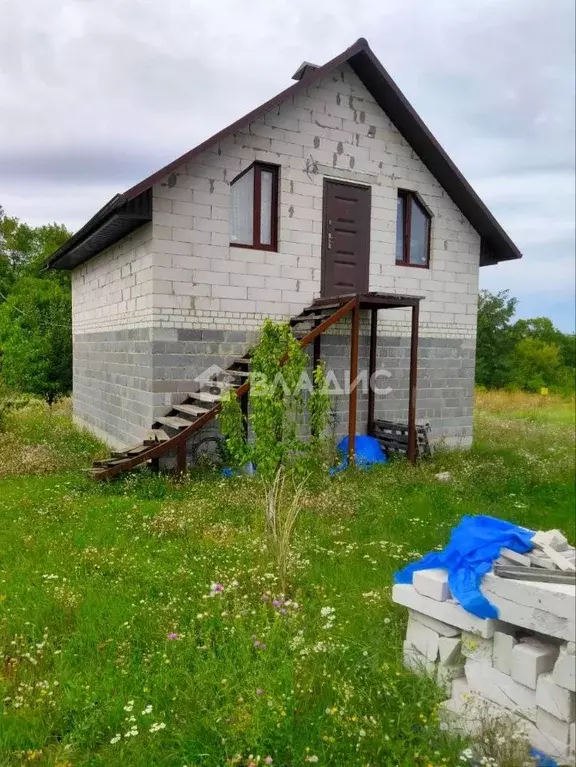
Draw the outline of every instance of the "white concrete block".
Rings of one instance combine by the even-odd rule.
[[[555,529],[548,531],[537,531],[531,540],[534,546],[540,548],[544,546],[548,546],[558,551],[560,551],[568,547],[568,540],[561,531]]]
[[[538,707],[557,718],[569,723],[576,719],[576,693],[570,691],[556,684],[554,681],[551,673],[544,673],[539,676],[536,689],[536,699]]]
[[[575,634],[576,606],[576,589],[573,585],[543,583],[532,581],[518,581],[500,578],[489,572],[483,579],[481,590],[491,603],[498,608],[500,620],[537,632],[561,639],[572,640]]]
[[[483,638],[469,632],[462,632],[462,654],[471,660],[484,663],[490,665],[493,663],[493,640]]]
[[[572,561],[563,556],[563,552],[557,551],[548,546],[543,546],[542,549],[543,553],[554,563],[559,570],[572,572],[576,571],[576,567]]]
[[[427,660],[435,662],[438,657],[440,636],[434,631],[412,618],[410,618],[408,624],[406,636],[406,641],[418,650]]]
[[[560,647],[560,652],[552,673],[553,681],[560,686],[575,693],[576,691],[576,656],[567,651],[571,645]]]
[[[573,762],[569,762],[569,746],[540,732],[535,726],[530,733],[529,740],[531,746],[557,761],[560,765],[573,765]]]
[[[503,557],[511,562],[516,565],[530,566],[530,560],[528,556],[519,553],[505,547],[500,550],[500,556]]]
[[[500,578],[490,572],[482,580],[482,590],[490,600],[492,594],[520,605],[545,611],[574,623],[576,616],[576,586],[567,584],[556,584],[531,581],[522,581]],[[506,612],[506,606],[502,606],[502,613]],[[501,619],[506,620],[504,613]]]
[[[451,597],[450,590],[448,584],[448,571],[441,569],[417,570],[413,575],[413,585],[417,592],[424,596],[429,597],[437,601],[445,601]]]
[[[403,644],[403,658],[404,666],[415,674],[420,675],[433,676],[436,670],[436,666],[434,662],[429,660],[412,645],[407,640]]]
[[[465,674],[471,691],[479,694],[506,709],[514,711],[529,719],[530,721],[535,722],[537,708],[535,691],[515,681],[511,677],[484,663],[480,663],[468,660],[465,666]]]
[[[576,722],[572,722],[570,725],[570,739],[569,744],[570,748],[570,752],[572,755],[576,755]]]
[[[460,638],[444,637],[440,637],[439,642],[439,654],[440,664],[445,665],[454,665],[461,661],[462,657],[462,643]]]
[[[500,622],[490,619],[480,619],[470,614],[454,601],[438,602],[420,594],[410,584],[394,584],[392,598],[394,602],[458,628],[488,638],[492,637],[494,630],[499,627]]]
[[[517,682],[535,690],[536,688],[539,675],[552,670],[558,656],[558,648],[552,645],[546,645],[536,641],[530,641],[517,644],[512,651],[511,674],[512,678]]]
[[[499,631],[494,633],[493,643],[493,666],[503,673],[510,675],[511,671],[512,651],[517,642],[513,634]]]
[[[463,664],[457,665],[447,665],[439,664],[437,668],[437,674],[436,678],[438,686],[445,690],[447,695],[451,697],[453,682],[457,679],[465,679],[465,672]]]
[[[457,628],[449,625],[427,615],[417,612],[413,610],[409,610],[409,616],[426,626],[437,632],[440,636],[447,637],[453,637],[460,636],[461,631]]]
[[[540,708],[537,709],[536,726],[541,733],[546,736],[559,741],[565,744],[569,744],[569,723],[566,722],[554,716]]]
[[[465,685],[460,686],[463,680],[457,679],[452,682],[452,698],[440,704],[438,712],[441,721],[448,725],[449,732],[476,737],[481,736],[487,721],[495,721],[502,722],[506,720],[506,729],[513,725],[516,733],[522,733],[527,740],[531,731],[536,729],[534,725],[520,715],[503,708],[492,701],[473,692]]]

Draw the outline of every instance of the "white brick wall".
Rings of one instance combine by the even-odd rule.
[[[320,293],[323,177],[371,184],[372,192],[370,291],[424,295],[421,314],[421,333],[429,336],[473,338],[475,334],[480,238],[442,188],[391,123],[347,64],[343,69],[224,140],[178,171],[176,185],[170,189],[163,181],[154,187],[153,251],[154,255],[154,322],[166,327],[258,327],[263,316],[281,317],[297,313]],[[280,165],[279,253],[229,247],[228,218],[229,182],[256,159]],[[398,188],[418,190],[433,214],[430,270],[395,265],[396,200]],[[405,309],[381,313],[382,331],[407,334],[410,319]]]
[[[229,137],[177,171],[176,185],[170,188],[164,180],[153,187],[153,222],[73,271],[73,312],[75,333],[130,327],[227,327],[231,329],[257,328],[266,315],[279,319],[298,312],[320,293],[323,178],[327,177],[370,184],[372,189],[370,291],[424,295],[421,311],[421,333],[426,336],[471,338],[475,336],[480,237],[391,123],[347,64],[338,72]],[[228,247],[229,181],[256,159],[280,165],[279,253]],[[433,213],[430,270],[395,265],[396,200],[398,187],[417,190]],[[410,332],[407,310],[380,312],[381,331],[402,335]]]
[[[126,328],[149,327],[153,313],[153,282],[152,225],[146,225],[82,265],[72,272],[72,300],[73,330],[74,334]]]

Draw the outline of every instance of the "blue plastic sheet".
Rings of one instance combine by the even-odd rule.
[[[356,435],[355,440],[355,462],[357,467],[362,468],[368,468],[375,464],[379,464],[386,463],[388,460],[378,440],[372,437],[363,435]],[[337,448],[344,458],[339,466],[330,469],[329,473],[334,474],[345,469],[348,465],[348,437],[346,436],[339,441]]]
[[[492,567],[492,563],[499,557],[501,548],[505,547],[522,554],[533,548],[531,540],[534,533],[521,528],[509,522],[488,516],[464,516],[458,526],[453,529],[449,543],[443,551],[429,553],[418,562],[411,564],[395,574],[395,583],[411,584],[413,573],[418,570],[433,568],[441,568],[448,571],[448,583],[453,596],[465,610],[481,618],[498,618],[498,611],[484,596],[480,590],[480,583],[483,577]]]
[[[531,756],[535,758],[537,767],[559,767],[558,763],[554,759],[535,749],[531,749]]]

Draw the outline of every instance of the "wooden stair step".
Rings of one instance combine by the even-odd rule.
[[[205,402],[213,404],[219,403],[221,399],[221,395],[212,394],[208,392],[196,392],[188,394],[188,396],[202,402]]]
[[[195,416],[203,415],[205,413],[209,412],[209,409],[186,403],[184,403],[179,405],[175,405],[173,409],[175,410]]]
[[[147,438],[144,440],[144,444],[150,446],[166,441],[170,439],[168,435],[164,430],[160,429],[153,429],[148,432]]]
[[[210,381],[203,384],[207,389],[213,388],[217,388],[221,390],[228,390],[238,388],[237,386],[225,381]]]
[[[252,364],[252,362],[250,358],[240,358],[233,360],[233,364],[244,365],[248,366]]]
[[[165,416],[163,417],[158,417],[156,420],[157,422],[175,429],[180,429],[185,428],[191,425],[193,422],[176,416]]]
[[[137,455],[145,451],[149,450],[149,446],[145,444],[140,444],[140,445],[130,449],[127,452],[128,455],[131,456]]]
[[[236,370],[228,368],[225,372],[232,374],[232,375],[245,378],[249,376],[251,374],[247,371],[243,370]]]

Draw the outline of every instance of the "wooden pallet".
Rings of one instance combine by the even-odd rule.
[[[372,425],[371,433],[380,443],[386,455],[395,454],[406,456],[408,452],[408,427],[407,423],[376,419]],[[427,425],[417,425],[416,430],[416,448],[417,458],[430,456],[432,452],[428,436],[430,432],[430,427],[428,423]]]

